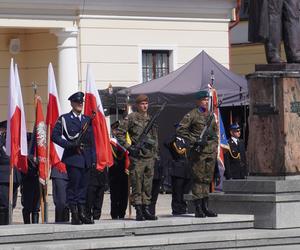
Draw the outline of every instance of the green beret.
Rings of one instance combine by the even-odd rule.
[[[195,98],[198,100],[208,97],[209,97],[209,92],[207,91],[200,91],[196,93]]]

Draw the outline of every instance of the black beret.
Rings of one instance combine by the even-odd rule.
[[[1,121],[0,124],[0,128],[5,128],[6,130],[7,126],[7,120],[3,120],[5,121]]]
[[[111,129],[115,129],[118,128],[118,127],[120,123],[121,122],[117,121],[111,124]]]
[[[83,101],[84,93],[79,91],[80,92],[77,92],[71,95],[68,99],[69,100],[72,102],[77,102],[82,103]]]

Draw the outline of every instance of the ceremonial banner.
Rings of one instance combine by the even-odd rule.
[[[10,155],[10,165],[15,167],[24,173],[27,173],[28,168],[27,157],[28,154],[27,149],[27,135],[26,126],[25,115],[22,96],[20,83],[17,64],[16,66],[11,58],[10,71],[9,87],[8,102],[8,108],[7,127],[6,148],[6,152],[9,157]]]
[[[88,65],[87,68],[86,84],[85,103],[84,114],[91,117],[94,111],[96,113],[95,117],[92,122],[92,124],[94,135],[96,151],[96,155],[97,159],[96,167],[99,171],[103,171],[108,165],[109,167],[113,165],[113,158],[108,131],[107,127],[104,113],[102,103],[96,87],[95,81],[91,71],[90,65]]]
[[[39,171],[39,180],[42,185],[45,185],[48,177],[49,171],[47,167],[47,131],[44,119],[44,115],[43,115],[41,99],[39,96],[36,96],[36,115],[35,128],[36,154]]]
[[[60,108],[55,79],[53,68],[51,62],[48,67],[48,102],[47,109],[46,124],[48,128],[50,131],[50,137],[51,139],[52,132],[54,127],[57,120],[60,115]],[[60,172],[65,172],[66,174],[66,169],[65,164],[61,162],[62,157],[63,153],[63,148],[58,145],[54,143],[49,138],[50,150],[50,163],[52,167],[56,167]]]

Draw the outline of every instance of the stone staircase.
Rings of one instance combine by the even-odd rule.
[[[236,249],[240,248],[247,249],[300,249],[300,229],[271,230],[253,229],[253,215],[220,215],[216,218],[195,218],[191,215],[187,215],[183,217],[161,216],[158,221],[150,221],[138,222],[129,219],[123,220],[101,220],[93,225],[82,225],[76,226],[68,224],[50,224],[20,225],[0,226],[0,250],[13,249],[26,249],[30,250],[39,249],[103,249],[150,249],[154,250],[163,249]]]

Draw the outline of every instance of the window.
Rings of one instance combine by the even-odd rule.
[[[162,50],[143,50],[142,53],[142,66],[143,82],[145,82],[167,75],[169,72],[169,63],[170,51]]]

